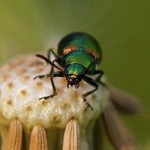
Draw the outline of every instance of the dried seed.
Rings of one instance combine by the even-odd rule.
[[[8,134],[7,137],[6,146],[6,150],[21,150],[22,142],[22,126],[19,120],[15,119],[10,123]]]
[[[68,123],[65,130],[63,144],[63,150],[78,150],[80,149],[79,138],[79,133],[80,135],[79,130],[79,125],[77,121],[78,120],[72,119],[68,122]]]
[[[30,150],[48,150],[48,146],[47,141],[46,132],[44,128],[40,125],[36,125],[33,129],[31,134],[30,143]]]

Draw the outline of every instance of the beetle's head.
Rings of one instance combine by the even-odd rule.
[[[74,85],[77,89],[79,87],[79,83],[81,80],[81,78],[80,78],[74,74],[68,74],[70,75],[66,76],[67,84],[68,89],[70,84],[72,87]]]
[[[67,82],[67,87],[69,87],[69,85],[73,86],[74,85],[77,89],[79,87],[79,83],[83,78],[85,74],[85,69],[82,65],[78,64],[74,63],[76,64],[71,64],[67,66],[65,70],[65,74]]]

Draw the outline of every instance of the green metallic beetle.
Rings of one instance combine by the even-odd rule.
[[[69,89],[69,85],[74,86],[78,89],[80,81],[83,80],[94,87],[96,87],[94,89],[82,95],[83,97],[84,102],[86,103],[87,107],[90,107],[93,111],[93,109],[89,103],[87,102],[86,97],[97,90],[98,88],[98,83],[105,85],[104,83],[100,81],[101,78],[103,74],[103,71],[96,69],[97,63],[98,65],[101,61],[102,57],[102,52],[100,47],[97,41],[90,35],[85,33],[79,32],[75,32],[66,36],[59,42],[58,46],[57,55],[51,48],[48,52],[48,57],[38,54],[36,56],[41,58],[51,65],[52,66],[49,74],[44,75],[40,75],[34,78],[39,78],[50,77],[52,85],[53,90],[53,94],[50,95],[39,99],[46,99],[51,98],[56,95],[57,95],[56,90],[55,83],[54,85],[53,77],[66,77],[67,82],[67,86]],[[86,75],[98,75],[98,76],[95,80],[88,76]],[[50,59],[51,54],[52,54],[56,57],[55,58],[52,62]],[[54,72],[54,67],[58,69],[59,71]],[[59,64],[62,68],[61,68],[55,64],[55,63]]]

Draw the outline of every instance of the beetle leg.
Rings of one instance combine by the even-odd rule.
[[[50,71],[50,75],[52,75],[54,72],[54,66],[52,64]],[[53,60],[52,63],[54,64],[56,61],[58,64],[58,59],[57,58]]]
[[[94,80],[100,83],[102,85],[106,87],[106,84],[105,83],[101,81],[101,77],[103,76],[104,72],[101,70],[95,70],[94,74],[93,75],[99,74],[97,78]]]
[[[87,106],[88,107],[92,108],[90,109],[93,110],[92,106],[87,102],[86,97],[93,93],[94,92],[98,89],[98,84],[95,82],[96,81],[91,78],[86,76],[83,78],[84,80],[85,81],[89,84],[95,87],[96,88],[82,95],[83,99]]]
[[[56,54],[54,52],[53,48],[52,48],[48,50],[47,57],[50,61],[51,59],[51,52],[56,58]],[[52,65],[51,64],[50,75],[52,75],[54,71],[54,66]],[[54,63],[54,60],[51,62]]]
[[[56,57],[57,57],[56,53],[55,53],[53,48],[50,48],[47,53],[47,58],[50,59],[51,59],[51,53]]]
[[[52,74],[53,76],[54,71],[54,67],[58,67],[56,66],[55,66],[54,62],[60,63],[59,62],[61,61],[61,58],[54,53],[53,49],[49,49],[48,51],[47,58],[45,56],[38,54],[40,55],[36,55],[36,56],[41,58],[42,59],[43,59],[50,64],[51,64],[51,66],[50,73],[45,75],[41,75],[34,77],[34,79],[38,78],[42,79],[43,78],[51,77]],[[51,53],[56,57],[51,63],[51,59],[50,61],[51,57],[50,59]],[[58,68],[59,70],[59,67]]]
[[[51,54],[53,54],[55,58],[52,62],[54,65],[55,62],[60,63],[61,59],[61,57],[60,57],[55,53],[53,48],[52,48],[48,50],[47,57],[50,61],[51,59]],[[52,75],[54,72],[54,66],[52,64],[50,71],[50,75]]]
[[[94,75],[100,74],[99,75],[96,79],[95,81],[99,82],[101,85],[106,86],[105,83],[101,81],[101,77],[103,76],[104,72],[101,70],[95,70],[93,74]],[[88,67],[87,69],[88,71],[90,67],[93,67],[91,66],[99,63],[99,60],[98,63],[95,59]]]
[[[38,78],[42,79],[43,78],[47,78],[51,76],[50,74],[46,74],[44,75],[40,75],[33,78],[34,79]]]
[[[56,72],[54,72],[50,77],[52,86],[53,92],[51,95],[39,98],[39,100],[44,99],[46,100],[53,97],[57,95],[56,89],[53,79],[53,77],[64,77],[62,72],[60,71]]]

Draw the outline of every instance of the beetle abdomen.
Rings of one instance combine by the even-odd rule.
[[[72,33],[66,36],[59,42],[58,49],[58,55],[63,56],[75,50],[79,50],[80,47],[84,47],[86,52],[89,54],[93,55],[95,58],[101,60],[102,56],[102,52],[100,46],[96,40],[90,35],[85,33],[79,32],[74,32],[76,33]]]

